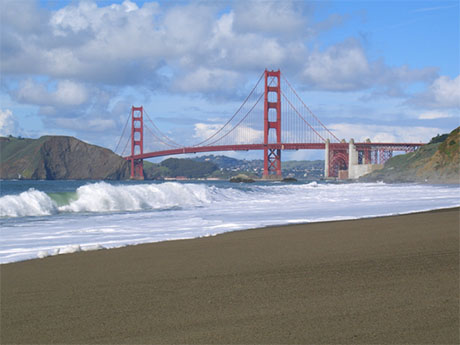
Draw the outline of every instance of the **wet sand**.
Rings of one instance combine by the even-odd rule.
[[[119,343],[166,344],[281,343],[300,344],[323,343],[366,343],[459,344],[459,208],[417,214],[359,220],[296,225],[235,232],[207,238],[141,245],[109,250],[64,255],[37,260],[1,265],[1,343],[88,344]]]

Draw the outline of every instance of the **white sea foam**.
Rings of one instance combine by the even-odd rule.
[[[37,255],[38,258],[42,259],[49,256],[49,252],[45,250],[42,250],[38,252]]]
[[[0,198],[0,217],[14,217],[37,216],[51,215],[57,212],[57,206],[46,193],[30,188],[28,191],[23,192],[18,195],[7,195]]]
[[[169,182],[157,184],[129,184],[111,185],[107,183],[94,183],[79,187],[66,204],[58,207],[45,193],[33,190],[0,198],[1,210],[8,216],[1,219],[0,254],[0,263],[10,262],[73,252],[117,247],[142,243],[211,236],[225,232],[281,224],[361,218],[415,212],[448,207],[460,206],[459,186],[442,186],[407,184],[387,185],[380,183],[358,184],[261,184],[241,185],[219,184],[213,185]],[[41,214],[41,217],[21,217]]]
[[[81,249],[80,245],[70,245],[63,248],[59,249],[59,254],[67,254],[79,252],[81,251]]]

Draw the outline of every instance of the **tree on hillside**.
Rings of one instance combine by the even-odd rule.
[[[195,178],[204,177],[208,176],[218,169],[217,165],[211,162],[206,161],[204,162],[199,162],[189,159],[184,159],[170,158],[163,161],[160,165],[169,169],[172,177],[180,176],[184,176],[190,178]]]

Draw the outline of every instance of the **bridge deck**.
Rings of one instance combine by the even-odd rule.
[[[308,149],[313,150],[320,150],[325,149],[325,143],[272,143],[267,145],[261,144],[229,145],[208,146],[186,147],[160,151],[150,152],[132,156],[125,157],[125,159],[144,159],[165,156],[184,154],[209,152],[228,151],[239,151],[260,150],[264,150],[264,148],[272,149],[291,150]],[[407,151],[411,148],[416,148],[424,145],[420,143],[366,143],[356,143],[354,144],[357,150],[371,149],[382,149],[394,151]],[[347,143],[330,143],[330,149],[347,149],[349,144]]]

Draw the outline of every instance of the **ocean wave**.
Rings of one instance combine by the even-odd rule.
[[[272,205],[278,204],[285,205],[304,203],[310,208],[324,203],[341,205],[349,202],[366,206],[377,203],[391,195],[392,200],[399,199],[401,203],[416,191],[426,198],[433,199],[434,195],[426,193],[425,187],[416,185],[399,185],[365,184],[326,184],[314,182],[306,184],[288,184],[268,185],[262,184],[229,186],[225,185],[220,186],[196,183],[183,183],[171,182],[159,183],[119,184],[115,185],[103,182],[85,184],[73,191],[46,193],[31,188],[27,191],[17,195],[7,195],[0,198],[0,217],[5,218],[36,216],[47,216],[62,213],[96,213],[129,212],[193,208],[213,204],[213,208],[217,210],[221,208],[226,210],[243,207],[248,210],[256,208],[263,204]],[[407,188],[411,193],[403,192]]]
[[[170,183],[156,184],[122,185],[115,186],[104,182],[100,182],[79,187],[76,192],[76,200],[71,201],[68,205],[59,206],[59,211],[64,212],[106,212],[129,211],[135,211],[157,209],[166,209],[175,207],[196,206],[210,202],[210,197],[207,187],[202,185],[189,185],[171,182]]]
[[[0,217],[15,217],[38,216],[44,216],[54,214],[58,212],[56,203],[45,193],[32,188],[27,191],[23,192],[18,195],[7,195],[0,198]]]
[[[211,236],[226,232],[274,225],[362,218],[416,212],[427,210],[460,206],[459,186],[403,184],[395,185],[350,183],[346,184],[325,183],[289,184],[256,183],[252,184],[208,183],[174,183],[122,182],[114,184],[103,182],[80,182],[76,184],[53,184],[47,193],[32,189],[17,195],[8,195],[0,198],[0,211],[2,216],[15,217],[52,214],[51,216],[1,219],[0,263],[10,262],[94,249],[119,247],[144,243]]]
[[[47,194],[37,190],[31,189],[18,195],[8,195],[0,198],[0,217],[46,216],[58,213],[103,212],[116,212],[149,210],[199,206],[210,202],[217,197],[216,192],[210,187],[202,185],[186,184],[171,182],[160,184],[114,185],[102,182],[82,186],[73,192]]]
[[[74,213],[89,212],[93,213],[114,212],[123,212],[167,209],[199,206],[213,202],[232,202],[236,203],[253,200],[257,202],[265,199],[285,197],[290,199],[295,195],[303,198],[309,190],[328,187],[314,182],[302,185],[239,186],[235,188],[223,188],[210,185],[198,184],[186,184],[174,182],[155,184],[114,185],[104,182],[86,184],[71,192],[45,193],[32,188],[18,195],[8,195],[0,198],[0,217],[7,217],[44,216],[59,213]]]

